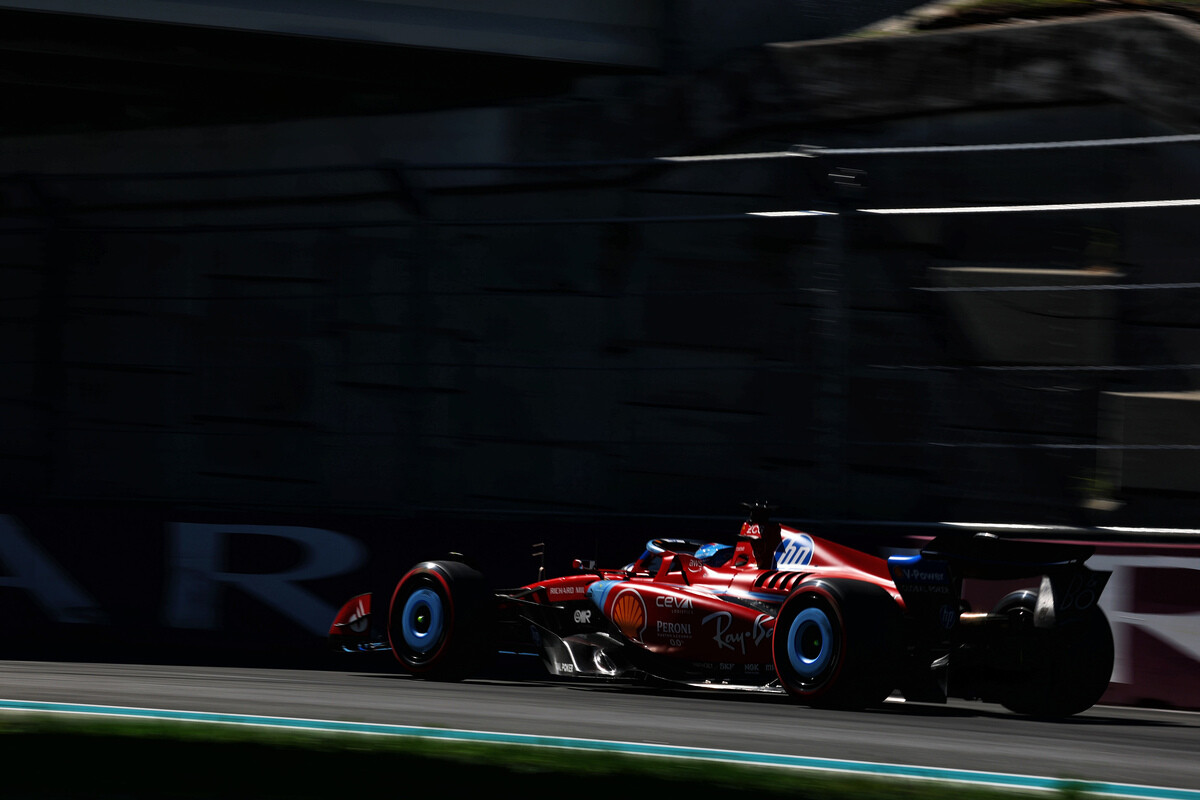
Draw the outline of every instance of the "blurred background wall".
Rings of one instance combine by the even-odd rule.
[[[1190,278],[1195,234],[1190,207],[964,215],[759,217],[757,211],[1118,201],[1187,197],[1197,172],[1195,145],[666,162],[652,156],[785,151],[797,144],[844,147],[1056,141],[1173,133],[1191,124],[1174,83],[1188,67],[1174,51],[1195,45],[1194,27],[1151,17],[760,47],[698,72],[526,58],[422,49],[403,41],[367,42],[363,19],[330,26],[344,38],[297,36],[294,15],[254,16],[261,30],[198,27],[221,4],[183,3],[153,22],[110,19],[125,7],[114,2],[104,18],[7,11],[6,48],[23,67],[2,88],[10,99],[0,160],[4,434],[0,455],[7,504],[102,502],[297,512],[522,511],[560,513],[735,514],[740,500],[777,497],[794,514],[825,519],[929,520],[974,518],[1065,523],[1189,524],[1194,477],[1195,289],[1153,290]],[[743,40],[700,4],[667,4],[658,19],[631,5],[627,25],[662,43],[703,22],[714,54]],[[788,6],[801,32],[839,30],[862,20]],[[423,5],[357,4],[397,16],[395,31]],[[535,52],[557,26],[517,14],[530,28]],[[1135,44],[1144,58],[1121,62],[1121,46]]]
[[[1192,199],[1200,166],[1195,142],[966,152],[875,152],[879,148],[1089,140],[1187,133],[1197,129],[1197,24],[1157,13],[905,36],[838,37],[914,3],[709,3],[451,3],[113,2],[0,2],[0,98],[0,446],[0,551],[18,618],[121,626],[150,640],[168,629],[260,631],[282,616],[306,636],[353,582],[394,579],[394,564],[468,544],[525,570],[531,541],[550,541],[552,559],[626,553],[651,534],[732,536],[742,500],[776,500],[784,517],[888,547],[908,545],[909,524],[962,520],[1082,526],[1193,526],[1200,438],[1194,207],[1052,209],[1038,212],[877,214],[865,210]],[[281,572],[320,597],[304,620],[232,575]],[[190,573],[217,576],[227,601],[221,619],[186,612]],[[679,161],[656,157],[764,153],[778,157]],[[807,209],[825,216],[759,216]]]

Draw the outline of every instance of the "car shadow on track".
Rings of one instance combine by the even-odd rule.
[[[464,683],[502,687],[544,688],[600,695],[612,694],[627,697],[666,697],[750,705],[765,704],[778,707],[791,705],[800,711],[809,707],[791,703],[783,691],[723,686],[680,685],[671,682],[622,679],[608,681],[553,677],[540,670],[533,672],[522,670],[496,670]],[[1157,710],[1106,706],[1098,706],[1082,714],[1064,718],[1042,718],[1017,714],[994,704],[962,700],[952,700],[946,704],[906,701],[897,693],[879,706],[850,710],[838,710],[838,714],[870,714],[896,718],[955,719],[1004,719],[1076,727],[1108,726],[1129,727],[1194,727],[1196,722],[1157,717]],[[395,672],[357,673],[362,677],[391,680],[420,681],[415,677]]]
[[[1153,710],[1099,706],[1081,714],[1064,718],[1045,718],[1017,714],[994,704],[964,700],[953,700],[946,704],[906,701],[898,693],[880,705],[859,709],[838,709],[839,714],[864,714],[937,719],[1001,719],[1071,726],[1190,727],[1187,723],[1178,720],[1146,718]],[[780,706],[791,705],[800,710],[809,708],[799,703],[792,703],[782,691],[761,690],[721,687],[680,686],[667,683],[622,682],[600,683],[566,679],[546,679],[537,680],[478,679],[474,682],[497,685],[542,686],[592,693],[610,693],[624,696],[673,697],[718,702]]]

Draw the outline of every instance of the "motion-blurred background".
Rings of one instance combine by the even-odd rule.
[[[895,2],[645,0],[593,3],[564,0],[179,0],[0,2],[0,511],[0,599],[25,638],[65,643],[95,627],[91,643],[159,641],[187,633],[315,636],[329,607],[351,583],[385,581],[418,556],[475,547],[522,583],[534,577],[529,545],[545,541],[552,566],[581,555],[629,557],[647,535],[733,536],[740,501],[775,500],[783,517],[895,547],[930,523],[956,520],[1104,528],[1193,527],[1200,470],[1200,323],[1197,206],[1157,202],[1200,199],[1200,141],[1143,139],[1194,133],[1200,123],[1200,26],[1191,3],[1108,4],[1096,15],[1043,8],[985,18]],[[1183,553],[1171,575],[1194,576],[1194,539],[1170,539]],[[1200,648],[1188,634],[1170,647],[1194,671]],[[910,32],[925,19],[971,24]]]

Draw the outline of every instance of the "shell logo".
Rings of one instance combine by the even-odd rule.
[[[612,605],[611,618],[625,636],[636,641],[641,641],[641,633],[645,630],[647,613],[644,602],[638,593],[632,590],[626,590],[617,596]]]

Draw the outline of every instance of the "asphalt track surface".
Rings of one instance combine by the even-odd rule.
[[[706,690],[684,690],[552,681],[475,680],[457,684],[429,683],[396,674],[377,661],[356,672],[13,661],[0,661],[0,698],[419,726],[709,748],[1188,789],[1200,789],[1200,714],[1100,706],[1068,720],[1054,722],[1022,718],[990,704],[953,702],[947,706],[891,702],[876,710],[853,712],[817,710],[789,704],[781,696]]]

